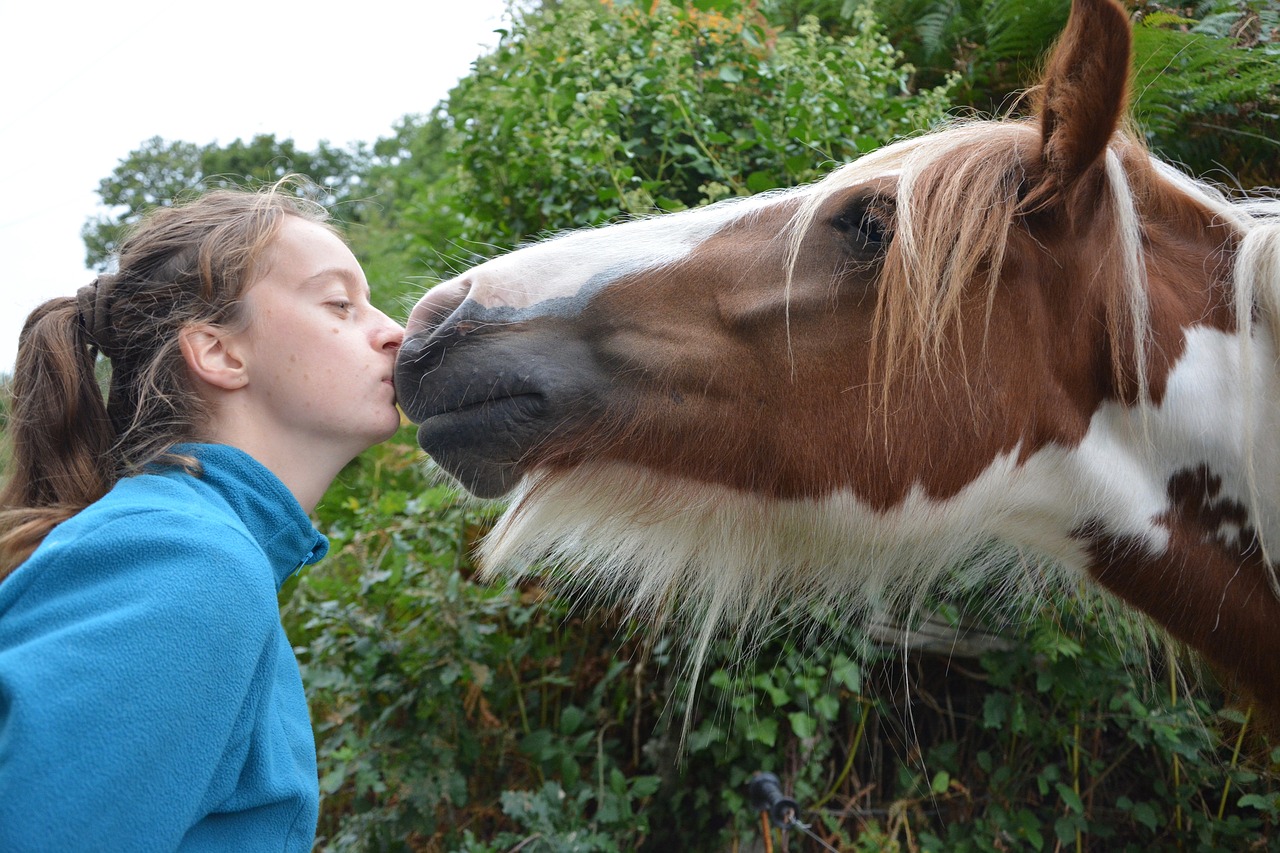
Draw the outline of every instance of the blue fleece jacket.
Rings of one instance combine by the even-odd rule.
[[[0,585],[0,851],[309,851],[313,845],[319,802],[314,742],[297,662],[280,623],[277,594],[288,575],[323,556],[329,546],[289,491],[272,473],[242,451],[219,445],[181,445],[177,450],[196,456],[204,470],[199,478],[169,467],[121,480],[108,495],[52,531],[35,553]]]

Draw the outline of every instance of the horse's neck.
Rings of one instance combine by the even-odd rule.
[[[1133,447],[1152,485],[1163,487],[1166,495],[1191,472],[1204,471],[1211,477],[1221,502],[1231,501],[1247,511],[1250,524],[1261,533],[1263,542],[1280,542],[1280,515],[1277,511],[1280,481],[1280,434],[1274,429],[1280,410],[1280,374],[1276,370],[1276,348],[1266,327],[1256,327],[1246,349],[1239,334],[1195,325],[1185,330],[1185,349],[1170,373],[1159,405],[1146,405],[1111,414],[1113,430]]]
[[[1276,578],[1269,562],[1280,556],[1280,517],[1277,513],[1277,485],[1280,481],[1280,434],[1274,429],[1280,392],[1270,331],[1255,329],[1252,350],[1241,347],[1241,335],[1200,326],[1186,330],[1185,349],[1171,371],[1160,404],[1135,407],[1105,406],[1096,414],[1078,458],[1084,481],[1110,496],[1108,511],[1082,538],[1087,572],[1106,589],[1153,617],[1176,637],[1201,651],[1219,670],[1266,706],[1280,707],[1280,635],[1273,630],[1280,618],[1280,601],[1272,591]]]

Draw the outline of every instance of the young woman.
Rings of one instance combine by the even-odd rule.
[[[280,623],[276,593],[289,575],[323,556],[328,544],[307,517],[336,473],[361,451],[393,434],[399,423],[391,374],[403,329],[369,303],[368,287],[358,262],[318,209],[279,188],[262,194],[222,190],[153,214],[121,245],[118,273],[100,277],[73,298],[52,299],[31,313],[20,339],[8,429],[12,449],[0,503],[0,651],[0,850],[311,850],[319,804],[314,742],[296,659]],[[95,373],[98,353],[111,363],[105,404]]]

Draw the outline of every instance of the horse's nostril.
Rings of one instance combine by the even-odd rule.
[[[410,334],[427,334],[444,323],[466,299],[472,287],[472,278],[468,276],[438,285],[426,293],[413,308],[407,323],[407,329]]]

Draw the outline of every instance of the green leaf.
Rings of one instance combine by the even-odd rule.
[[[1072,787],[1060,782],[1054,785],[1060,797],[1067,805],[1069,809],[1077,814],[1083,814],[1085,810],[1084,805],[1078,793]]]
[[[1247,794],[1240,797],[1237,802],[1237,805],[1243,808],[1251,808],[1270,813],[1276,813],[1280,806],[1280,795],[1272,795],[1266,796],[1259,794]]]
[[[793,712],[788,714],[788,718],[792,729],[796,736],[802,739],[807,739],[811,738],[816,734],[817,728],[817,722],[815,718],[804,712]]]
[[[651,796],[656,793],[660,786],[661,781],[658,776],[637,776],[632,779],[630,783],[631,787],[631,795],[636,798],[645,798]]]
[[[833,680],[855,694],[861,692],[862,687],[861,668],[857,662],[842,654],[838,654],[832,659],[831,670],[831,676]]]
[[[1156,830],[1160,822],[1156,809],[1149,802],[1143,801],[1134,804],[1132,808],[1131,813],[1134,819],[1152,831]]]
[[[748,189],[753,193],[763,192],[776,186],[775,179],[771,174],[760,171],[754,171],[747,176],[746,184]]]
[[[746,737],[748,741],[757,742],[771,747],[775,745],[777,740],[778,726],[777,720],[773,718],[760,718],[753,721],[747,728]]]
[[[551,733],[543,728],[532,732],[524,737],[521,741],[521,749],[530,756],[538,760],[544,759],[552,755],[551,745],[552,737]]]
[[[586,718],[586,712],[582,709],[576,706],[570,705],[561,710],[559,722],[559,727],[562,734],[572,734],[577,732]]]
[[[834,720],[838,717],[841,707],[841,703],[837,697],[828,694],[817,697],[813,703],[814,709],[822,719],[829,722]]]
[[[1054,823],[1054,833],[1060,844],[1064,845],[1072,845],[1075,839],[1078,830],[1081,828],[1078,816],[1072,815],[1068,815],[1058,818]]]

